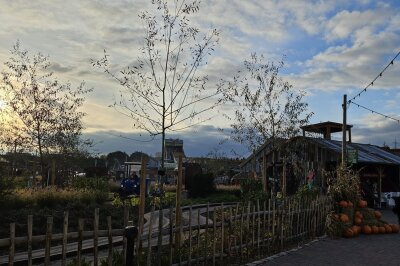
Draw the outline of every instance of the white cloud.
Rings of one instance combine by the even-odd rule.
[[[357,11],[352,11],[344,10],[337,14],[326,23],[327,31],[324,37],[329,41],[346,38],[350,36],[355,32],[357,33],[360,30],[364,31],[373,32],[372,28],[385,24],[388,18],[394,13],[389,10],[383,9],[381,10],[368,10],[363,12]]]

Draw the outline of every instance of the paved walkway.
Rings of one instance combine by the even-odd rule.
[[[327,265],[358,266],[380,265],[389,266],[400,266],[400,233],[398,234],[368,235],[362,234],[355,238],[347,239],[331,239],[327,237],[314,242],[299,249],[281,254],[283,256],[271,257],[257,263],[253,263],[249,265],[274,265],[287,266],[291,265],[302,266],[323,266]],[[389,210],[382,211],[384,220],[390,223],[397,223],[397,217]]]

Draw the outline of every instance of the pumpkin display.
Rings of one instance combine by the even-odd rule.
[[[376,219],[380,219],[382,216],[381,212],[379,211],[374,211],[374,215]]]
[[[400,233],[399,225],[395,224],[390,224],[382,220],[382,213],[379,211],[368,207],[367,201],[361,199],[352,201],[348,200],[339,200],[336,201],[336,212],[331,212],[328,228],[334,232],[332,235],[337,236],[341,235],[343,237],[349,238],[354,237],[361,233],[368,235],[371,234]]]
[[[392,228],[392,233],[399,233],[399,225],[395,224],[390,224],[391,230]]]
[[[345,223],[349,222],[349,218],[347,214],[342,213],[341,215],[340,213],[340,221],[344,223]]]
[[[362,232],[365,234],[367,234],[367,235],[372,233],[372,228],[368,225],[364,225],[362,228]]]
[[[364,208],[367,207],[368,204],[367,201],[363,200],[359,200],[358,205],[360,208]]]

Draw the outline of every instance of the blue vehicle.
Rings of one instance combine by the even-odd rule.
[[[140,179],[138,175],[136,174],[139,172],[140,168],[140,163],[134,162],[125,162],[124,165],[124,170],[117,173],[118,177],[122,178],[118,192],[121,198],[131,197],[134,196],[139,196],[140,194]],[[150,185],[150,179],[146,177],[145,183],[146,187],[145,192],[147,197],[149,191]]]

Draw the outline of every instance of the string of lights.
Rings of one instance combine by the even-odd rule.
[[[383,74],[389,67],[390,66],[394,64],[394,62],[400,54],[400,50],[396,55],[386,66],[368,85],[352,98],[349,101],[348,99],[348,104],[349,104],[355,99],[358,97],[360,97],[362,93],[366,92],[369,87],[373,86],[375,81],[379,78],[382,77]]]
[[[157,139],[153,136],[149,139],[147,140],[141,140],[128,137],[124,136],[123,137],[120,133],[119,135],[107,132],[107,134],[118,137],[129,140],[139,142],[145,143],[147,142],[151,142],[155,140],[159,140]]]
[[[362,108],[371,112],[374,114],[377,114],[386,118],[389,119],[396,121],[398,123],[400,123],[400,120],[387,115],[381,113],[373,110],[371,109],[354,102],[355,101],[350,100],[349,103],[349,104],[351,103],[357,106],[358,107]]]

